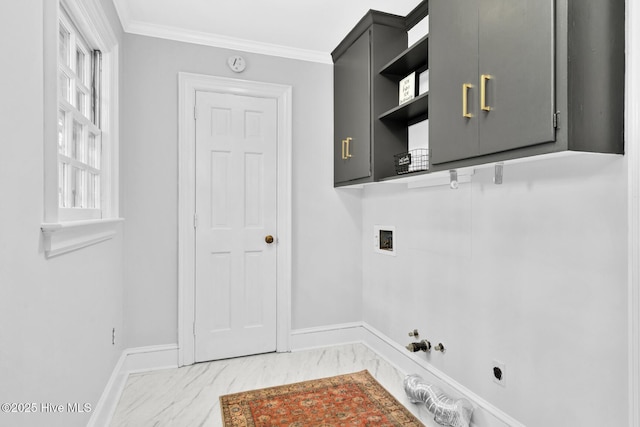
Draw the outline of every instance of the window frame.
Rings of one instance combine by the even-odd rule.
[[[84,207],[65,207],[60,199],[58,205],[59,219],[63,221],[98,219],[102,217],[101,185],[102,177],[101,164],[95,164],[88,156],[90,135],[94,135],[94,145],[101,147],[102,130],[99,126],[100,117],[95,115],[94,101],[102,102],[100,94],[94,99],[94,92],[92,71],[95,67],[94,48],[93,50],[62,5],[59,10],[60,33],[64,31],[67,35],[66,58],[58,58],[58,114],[62,113],[64,117],[63,138],[68,149],[75,144],[77,123],[81,128],[79,153],[58,152],[58,185],[67,179],[77,182],[80,177],[78,186],[81,194],[73,197],[69,187],[62,196],[67,204],[81,203]],[[93,176],[97,177],[98,185],[93,191],[88,190]],[[63,75],[68,82],[66,91],[61,87]],[[82,66],[78,65],[78,51],[84,58]],[[82,103],[77,100],[80,92],[84,100]],[[100,155],[96,153],[94,158],[101,159]],[[75,177],[73,171],[80,172]],[[80,199],[71,201],[70,197]],[[75,99],[75,105],[71,102]],[[67,187],[69,183],[62,186]]]
[[[44,29],[44,112],[44,215],[42,226],[44,254],[48,257],[59,255],[112,238],[116,233],[118,223],[122,221],[119,215],[119,138],[118,107],[119,77],[119,47],[118,40],[99,0],[61,0],[44,3],[45,24]],[[59,23],[63,16],[63,9],[73,25],[83,37],[85,53],[90,54],[92,49],[101,51],[101,58],[100,104],[97,109],[100,115],[101,150],[100,185],[100,209],[59,208],[58,191],[59,172],[58,167],[58,115],[61,107],[58,100],[59,88]],[[69,51],[69,55],[76,55],[75,51]],[[87,122],[92,122],[90,117]]]

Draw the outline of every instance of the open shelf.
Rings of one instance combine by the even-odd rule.
[[[400,78],[404,77],[412,71],[428,66],[428,35],[426,35],[392,60],[380,70],[380,74],[387,76],[395,76]]]
[[[428,93],[421,94],[412,100],[395,107],[379,116],[379,120],[391,120],[405,122],[408,124],[414,124],[428,118]]]
[[[370,10],[332,53],[334,71],[334,187],[357,186],[378,181],[398,173],[394,166],[394,155],[409,151],[409,127],[428,118],[428,51],[429,37],[422,31],[420,39],[407,48],[410,37],[407,32],[428,16],[428,0],[421,0],[419,5],[406,17]],[[416,79],[406,82],[407,88],[423,94],[400,105],[400,82],[409,76]],[[354,156],[344,155],[351,140],[359,142],[354,147]],[[411,174],[416,173],[417,164],[410,164]]]

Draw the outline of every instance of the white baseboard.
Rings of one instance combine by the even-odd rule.
[[[174,345],[153,346],[129,349],[125,349],[120,357],[104,390],[100,399],[97,404],[86,427],[107,427],[110,423],[121,395],[124,389],[127,379],[130,374],[178,367],[178,346]]]
[[[344,344],[364,342],[364,332],[361,321],[355,323],[341,324],[322,327],[295,330],[291,331],[290,348],[294,351],[298,351]]]
[[[291,335],[291,347],[293,351],[359,342],[367,346],[392,365],[405,374],[416,373],[430,383],[437,385],[452,396],[467,398],[475,406],[472,427],[525,427],[523,424],[491,404],[444,373],[432,366],[418,355],[408,352],[405,348],[371,326],[365,323],[353,323],[349,324],[335,325],[323,327],[295,330]]]
[[[431,365],[417,355],[409,352],[402,346],[368,324],[359,322],[329,326],[295,330],[291,332],[291,350],[296,351],[353,343],[362,343],[403,373],[416,373],[429,382],[437,385],[452,396],[467,398],[475,406],[472,427],[526,427],[522,424]],[[178,367],[178,345],[171,345],[137,348],[124,350],[118,361],[88,424],[88,427],[107,427],[110,423],[127,380],[130,374]]]

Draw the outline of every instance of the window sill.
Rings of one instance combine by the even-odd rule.
[[[116,229],[118,224],[124,220],[121,218],[114,218],[112,219],[106,219],[53,223],[42,223],[41,228],[44,238],[44,246],[45,256],[49,258],[73,251],[108,240],[112,238],[116,235]]]

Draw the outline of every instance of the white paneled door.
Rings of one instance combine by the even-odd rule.
[[[195,362],[276,351],[276,331],[277,191],[277,101],[273,99],[209,92],[196,92],[196,226],[195,319]]]

